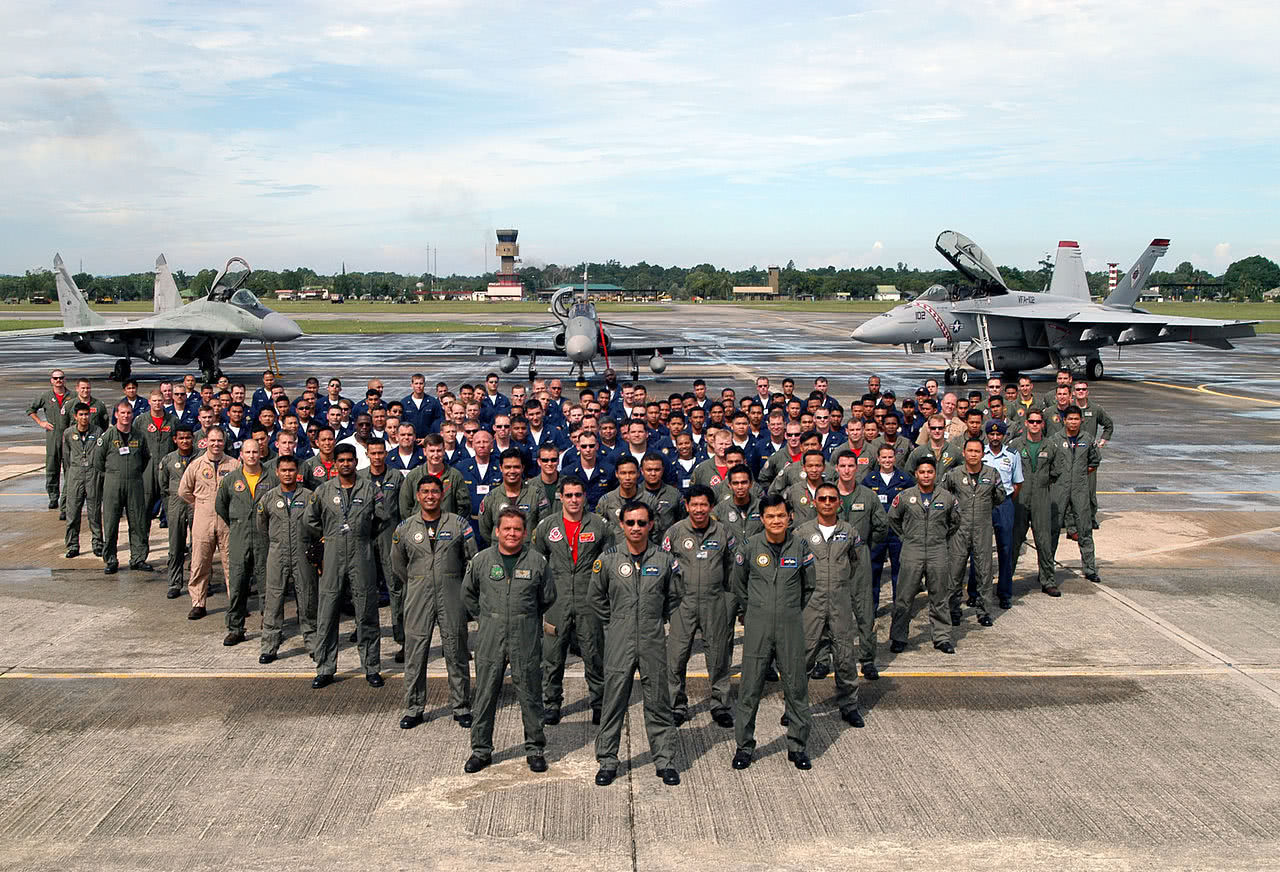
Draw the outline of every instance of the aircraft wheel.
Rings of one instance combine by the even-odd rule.
[[[956,384],[963,385],[968,383],[969,379],[968,371],[964,369],[957,369],[955,376],[955,380]]]
[[[954,380],[954,371],[951,369],[947,369],[944,374],[944,383],[949,386],[953,384]]]
[[[1095,358],[1088,361],[1086,365],[1086,372],[1090,381],[1097,381],[1102,379],[1104,375],[1104,367],[1102,362],[1099,358]]]

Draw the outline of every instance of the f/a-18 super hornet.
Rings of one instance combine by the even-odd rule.
[[[587,291],[587,276],[584,269],[583,289],[563,288],[552,297],[550,311],[559,322],[540,330],[498,337],[492,342],[485,342],[478,348],[479,354],[494,353],[503,355],[498,367],[505,373],[513,372],[519,364],[519,355],[529,356],[529,380],[536,378],[538,355],[567,358],[577,370],[577,382],[581,387],[586,385],[585,367],[589,365],[595,370],[595,358],[603,357],[606,368],[616,367],[619,360],[628,360],[632,381],[639,379],[640,356],[646,356],[649,369],[656,374],[664,373],[667,363],[663,354],[672,354],[677,346],[666,337],[656,338],[629,327],[600,319]]]
[[[991,260],[977,244],[958,232],[945,231],[937,237],[935,248],[973,284],[954,287],[933,285],[911,301],[862,323],[851,337],[870,344],[903,345],[908,353],[944,352],[949,356],[945,376],[946,384],[968,382],[965,364],[988,373],[1025,371],[1050,365],[1080,369],[1091,379],[1100,379],[1105,371],[1099,353],[1103,347],[1183,341],[1216,348],[1231,349],[1230,339],[1254,336],[1253,321],[1230,321],[1154,314],[1134,306],[1156,260],[1168,250],[1169,239],[1154,239],[1102,304],[1091,302],[1077,244],[1061,243],[1054,278],[1047,293],[1011,291]]]
[[[60,256],[55,256],[54,269],[57,290],[64,327],[50,331],[55,339],[70,341],[81,353],[110,355],[118,358],[110,378],[121,381],[129,377],[133,357],[155,364],[185,365],[198,360],[205,381],[215,380],[221,373],[220,362],[233,354],[246,339],[268,344],[289,341],[303,334],[295,321],[266,307],[244,286],[252,270],[243,258],[232,258],[216,276],[207,295],[184,306],[163,254],[156,259],[154,314],[138,320],[107,319],[91,309],[82,291],[78,288]],[[244,269],[231,272],[236,264]]]

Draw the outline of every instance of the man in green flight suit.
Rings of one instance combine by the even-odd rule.
[[[669,687],[676,727],[689,719],[686,674],[696,632],[701,632],[711,690],[711,712],[714,722],[725,729],[734,725],[730,699],[730,675],[735,607],[729,588],[729,578],[738,541],[732,529],[711,517],[715,499],[713,490],[705,485],[692,485],[686,498],[688,517],[669,528],[661,546],[680,562],[684,590],[677,609],[671,616],[668,644]]]
[[[1091,581],[1099,583],[1093,537],[1093,517],[1090,499],[1090,476],[1095,473],[1101,459],[1097,440],[1085,432],[1082,427],[1083,417],[1079,407],[1071,404],[1063,413],[1063,430],[1052,437],[1059,443],[1059,450],[1062,454],[1062,471],[1057,483],[1054,502],[1064,523],[1070,513],[1074,513],[1077,523],[1077,533],[1084,575]],[[1054,530],[1055,544],[1058,531]]]
[[[262,496],[276,484],[274,478],[263,470],[257,440],[244,441],[240,450],[241,466],[220,481],[215,501],[215,513],[229,527],[228,550],[229,574],[227,579],[228,605],[226,614],[227,634],[223,641],[224,646],[234,646],[245,640],[245,622],[248,614],[250,590],[256,587],[261,597],[265,590],[265,569],[268,553],[268,540],[258,527],[258,504]]]
[[[195,457],[193,432],[190,425],[178,423],[175,427],[173,434],[175,449],[167,454],[156,469],[158,496],[165,501],[168,526],[168,549],[167,572],[169,581],[166,598],[175,599],[181,595],[187,551],[191,537],[193,507],[180,497],[179,487],[186,469]]]
[[[856,728],[866,726],[858,705],[857,683],[858,661],[855,646],[856,630],[852,599],[854,578],[859,562],[866,560],[863,540],[850,524],[838,518],[841,502],[838,486],[824,481],[818,485],[814,498],[816,517],[795,527],[794,537],[806,542],[815,559],[815,588],[803,611],[806,652],[806,672],[811,671],[817,660],[819,644],[824,637],[829,638],[834,653],[835,701],[845,722]]]
[[[524,457],[518,449],[510,447],[500,453],[498,462],[502,477],[501,485],[490,489],[482,499],[478,519],[481,539],[487,542],[491,540],[497,517],[502,508],[512,505],[519,509],[527,518],[527,530],[531,535],[542,515],[551,507],[545,496],[534,480],[524,481]]]
[[[544,617],[543,672],[544,724],[559,724],[563,699],[563,675],[570,642],[576,641],[583,659],[593,723],[599,724],[603,685],[602,632],[588,597],[591,570],[596,558],[615,541],[608,523],[598,515],[586,511],[586,484],[575,476],[565,476],[560,483],[560,511],[542,520],[531,539],[531,547],[547,558],[557,589],[556,601]]]
[[[951,593],[949,606],[952,625],[959,625],[962,618],[961,605],[971,558],[975,569],[977,589],[978,624],[987,627],[991,626],[994,601],[992,549],[994,543],[993,508],[1008,498],[999,472],[983,462],[984,441],[976,436],[964,440],[962,451],[964,465],[948,470],[940,480],[940,486],[954,494],[958,501],[959,523],[951,538]]]
[[[760,508],[763,531],[738,544],[731,581],[732,591],[745,610],[742,673],[736,723],[737,749],[731,764],[735,770],[750,767],[755,746],[755,723],[765,680],[765,669],[775,658],[783,687],[785,707],[783,722],[787,727],[788,760],[803,771],[812,767],[805,748],[813,724],[809,703],[803,611],[815,589],[815,559],[807,541],[794,536],[789,529],[792,514],[784,496],[772,492],[761,499]]]
[[[894,499],[888,511],[889,524],[902,540],[901,566],[890,631],[890,651],[896,654],[906,650],[913,601],[923,584],[927,590],[934,648],[946,654],[954,654],[955,650],[951,637],[951,622],[948,614],[951,589],[951,570],[950,541],[959,523],[958,500],[948,489],[936,488],[936,461],[931,456],[917,459],[915,485],[899,493]]]
[[[312,539],[305,523],[305,511],[310,491],[303,484],[297,458],[290,454],[277,456],[273,474],[280,484],[269,489],[258,503],[256,521],[259,532],[268,542],[263,591],[263,623],[259,663],[268,664],[276,661],[283,634],[284,606],[288,586],[292,584],[303,643],[308,655],[315,656],[317,580],[315,569],[305,554]]]
[[[373,544],[381,524],[379,506],[381,496],[367,480],[358,479],[356,472],[356,447],[348,442],[335,447],[334,455],[338,476],[325,481],[310,495],[306,511],[306,522],[312,536],[324,541],[323,570],[319,583],[316,652],[317,674],[311,685],[317,690],[333,683],[337,665],[339,611],[343,590],[348,588],[356,611],[357,645],[366,680],[372,687],[379,688],[386,684],[380,673],[380,634]]]
[[[877,606],[874,601],[870,560],[870,548],[887,538],[889,527],[887,514],[876,493],[860,481],[857,457],[850,452],[837,457],[837,487],[841,500],[839,518],[851,525],[862,541],[859,558],[854,571],[851,596],[858,637],[858,657],[863,676],[873,681],[880,677],[874,660],[877,647],[876,640],[875,621]]]
[[[80,532],[82,509],[87,511],[94,556],[102,556],[103,538],[100,486],[94,466],[94,456],[100,431],[93,429],[88,405],[78,402],[74,411],[74,425],[63,430],[60,454],[63,470],[62,490],[67,504],[67,524],[65,538],[66,558],[74,558],[80,554]]]
[[[468,566],[462,586],[463,600],[468,610],[477,620],[475,717],[471,729],[472,754],[463,766],[466,773],[476,773],[488,766],[492,759],[494,718],[506,668],[509,664],[522,715],[526,760],[531,772],[546,772],[545,741],[540,693],[539,658],[543,616],[556,599],[557,587],[548,559],[526,543],[525,519],[519,509],[509,506],[499,514],[496,543],[476,554]]]
[[[404,593],[396,582],[392,569],[391,552],[394,533],[403,516],[400,509],[400,492],[405,480],[402,472],[387,465],[387,451],[385,442],[373,437],[364,448],[369,466],[358,471],[357,476],[368,481],[381,496],[379,503],[381,532],[376,535],[374,551],[375,565],[375,578],[380,577],[387,588],[391,615],[392,637],[399,647],[393,656],[394,662],[403,663],[405,658]]]
[[[466,616],[461,611],[461,585],[467,564],[477,553],[476,538],[470,522],[457,514],[441,511],[443,488],[439,478],[428,476],[420,479],[417,486],[418,511],[403,521],[394,531],[391,554],[392,572],[405,600],[405,713],[400,722],[401,729],[410,729],[424,722],[427,664],[431,639],[435,628],[439,626],[444,658],[447,667],[454,721],[467,728],[472,726],[469,660],[466,645]],[[540,679],[534,692],[540,697]]]
[[[1045,414],[1040,408],[1028,408],[1023,418],[1024,433],[1009,446],[1020,456],[1025,481],[1015,497],[1015,513],[1011,552],[1016,563],[1030,527],[1032,532],[1037,554],[1039,579],[1043,592],[1052,597],[1061,597],[1056,581],[1055,557],[1056,535],[1059,520],[1053,499],[1056,483],[1062,471],[1057,439],[1045,438]]]
[[[60,500],[61,438],[68,425],[65,412],[74,407],[74,401],[68,405],[69,398],[64,371],[55,368],[50,375],[50,388],[35,399],[27,409],[27,415],[45,431],[45,485],[49,500],[48,509],[58,509]],[[44,420],[40,419],[40,413],[44,414]]]
[[[94,460],[94,467],[101,482],[104,542],[103,548],[104,574],[115,574],[118,570],[117,545],[120,518],[124,514],[129,524],[130,569],[149,572],[154,568],[146,561],[149,551],[149,526],[146,496],[145,472],[149,464],[149,456],[145,440],[131,429],[133,414],[132,406],[126,400],[117,405],[115,425],[99,437]]]
[[[673,762],[676,733],[668,684],[666,621],[677,609],[681,596],[680,564],[671,554],[658,548],[649,540],[654,513],[648,503],[633,501],[623,505],[620,519],[625,545],[609,550],[594,562],[590,598],[605,635],[605,681],[601,727],[596,739],[596,756],[600,767],[594,783],[605,787],[616,778],[619,764],[618,753],[623,723],[629,703],[634,675],[639,672],[642,691],[645,728],[657,774],[668,787],[681,783]]]

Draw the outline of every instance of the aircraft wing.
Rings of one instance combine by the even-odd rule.
[[[1184,341],[1220,348],[1232,348],[1229,339],[1255,336],[1254,326],[1259,321],[1225,320],[1167,315],[1088,304],[1076,305],[1050,303],[1000,309],[964,302],[953,307],[952,311],[998,318],[1069,322],[1071,328],[1080,330],[1080,339],[1091,341],[1108,335],[1118,345]]]
[[[486,353],[564,357],[564,348],[556,342],[557,336],[563,332],[563,328],[553,327],[503,334],[492,334],[482,335],[467,343],[475,345],[481,355]],[[665,355],[675,353],[676,349],[683,349],[685,345],[671,342],[671,336],[656,336],[616,325],[607,325],[608,351],[610,355],[635,353],[652,354],[656,351]]]

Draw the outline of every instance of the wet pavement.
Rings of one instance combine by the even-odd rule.
[[[653,777],[637,693],[623,738],[624,776],[607,790],[593,787],[593,743],[579,661],[571,660],[565,723],[548,729],[550,773],[533,776],[524,766],[518,710],[508,688],[496,728],[497,765],[476,777],[462,774],[468,738],[448,717],[438,645],[432,652],[427,724],[409,733],[397,729],[402,689],[383,610],[385,688],[375,691],[358,679],[356,653],[344,640],[338,667],[348,679],[317,693],[291,617],[279,662],[258,666],[256,598],[247,645],[223,648],[225,595],[216,579],[210,618],[189,623],[186,598],[166,601],[160,574],[102,575],[99,559],[62,557],[62,526],[44,506],[41,434],[22,414],[54,365],[94,380],[103,399],[116,399],[108,358],[89,358],[49,339],[0,339],[0,620],[8,628],[0,648],[0,867],[30,869],[238,868],[307,870],[358,864],[402,868],[563,869],[774,868],[1138,869],[1273,868],[1280,853],[1280,597],[1275,568],[1280,562],[1280,336],[1261,336],[1230,352],[1197,348],[1150,348],[1103,356],[1109,375],[1092,393],[1117,422],[1098,477],[1103,525],[1096,535],[1103,585],[1083,581],[1074,544],[1060,548],[1062,599],[1040,595],[1028,553],[1019,565],[1014,606],[985,631],[968,615],[951,658],[933,652],[920,614],[906,653],[888,653],[886,618],[878,621],[882,681],[861,683],[866,730],[847,729],[830,702],[832,679],[810,683],[815,706],[814,770],[799,773],[785,761],[779,688],[771,685],[758,721],[758,762],[744,773],[729,769],[733,737],[710,721],[703,678],[691,680],[695,719],[680,730],[677,757],[685,783],[672,790]],[[752,393],[754,376],[830,377],[832,394],[847,400],[873,371],[901,394],[941,370],[941,360],[853,344],[846,336],[864,318],[685,306],[614,318],[651,331],[681,329],[690,345],[660,379],[646,378],[651,394],[684,388],[693,377]],[[339,374],[354,395],[375,371],[398,393],[416,370],[451,383],[479,380],[495,361],[469,353],[465,333],[447,336],[305,337],[280,349],[286,382]],[[253,384],[262,368],[260,353],[248,348],[227,369]],[[165,531],[152,529],[152,563],[165,560]],[[144,388],[168,371],[138,364]],[[1037,395],[1053,379],[1037,373]],[[542,376],[565,374],[544,361]]]

